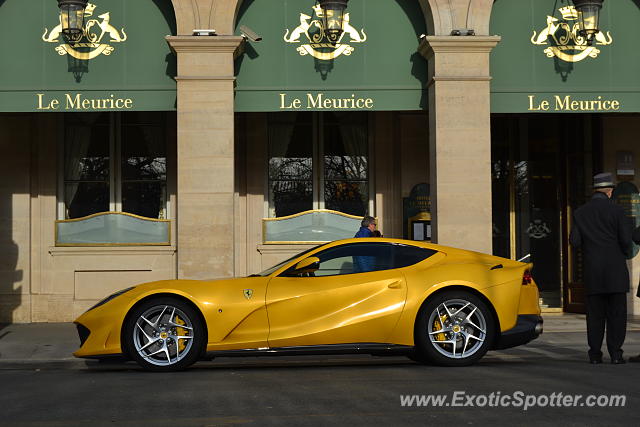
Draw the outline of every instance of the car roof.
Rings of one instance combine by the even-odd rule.
[[[328,248],[329,247],[344,245],[354,243],[384,243],[399,244],[431,249],[441,252],[446,252],[449,250],[459,250],[461,249],[452,248],[427,242],[393,238],[384,238],[368,237],[366,238],[353,238],[338,240],[322,244],[318,247]]]
[[[464,260],[489,264],[494,263],[501,263],[505,266],[509,266],[524,265],[524,263],[500,257],[490,254],[464,249],[441,245],[424,241],[417,241],[404,239],[388,238],[351,238],[347,239],[338,240],[321,245],[317,249],[321,248],[326,249],[332,247],[354,243],[374,243],[378,242],[383,243],[398,244],[434,250],[445,254],[450,258],[454,258],[457,260]]]

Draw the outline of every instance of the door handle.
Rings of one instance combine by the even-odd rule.
[[[398,281],[393,282],[388,285],[388,288],[393,289],[398,289],[402,288],[402,282],[398,280]]]

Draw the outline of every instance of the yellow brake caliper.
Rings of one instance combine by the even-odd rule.
[[[446,315],[442,315],[439,319],[435,321],[433,327],[433,331],[437,331],[443,329],[443,325],[446,320],[447,320],[447,316]],[[435,339],[438,341],[445,341],[446,337],[444,333],[440,333],[436,335]]]
[[[176,327],[176,335],[179,336],[185,336],[188,334],[188,330],[184,328],[178,327]],[[186,341],[187,340],[183,339],[182,340],[178,339],[178,343],[177,343],[179,351],[183,351],[186,347]],[[176,315],[174,322],[175,323],[179,325],[184,325],[186,324],[180,317]]]

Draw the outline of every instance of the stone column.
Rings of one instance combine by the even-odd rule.
[[[490,77],[489,68],[490,52],[501,39],[495,36],[427,36],[420,46],[420,53],[427,58],[429,66],[429,82],[428,87],[430,132],[430,183],[433,219],[432,225],[433,241],[441,244],[488,253],[492,252],[491,144],[490,127]]]
[[[234,71],[234,57],[243,39],[235,36],[168,36],[167,40],[172,49],[176,52],[178,60],[177,93],[177,179],[177,278],[199,279],[221,277],[232,277],[234,273]]]

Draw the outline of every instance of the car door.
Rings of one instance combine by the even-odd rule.
[[[393,268],[393,245],[389,243],[355,243],[332,247],[312,255],[320,259],[318,270],[311,275],[295,275],[293,267],[271,280],[268,285],[266,300],[269,323],[269,347],[278,347],[366,342],[385,342],[395,326],[403,309],[407,292],[405,278],[401,271]]]

